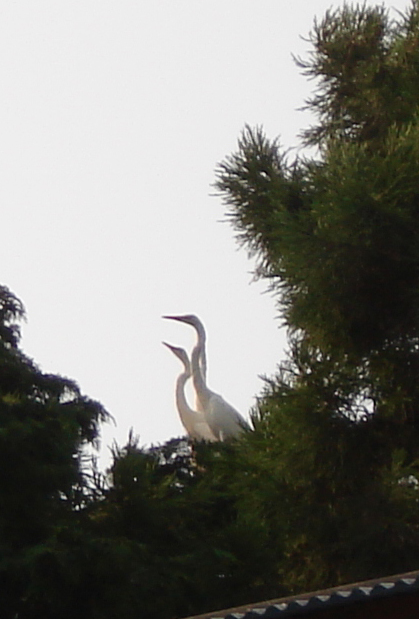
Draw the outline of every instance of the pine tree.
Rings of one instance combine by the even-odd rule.
[[[253,476],[252,506],[267,523],[272,536],[286,541],[277,563],[278,579],[292,590],[308,589],[416,568],[419,549],[417,495],[419,444],[419,251],[419,128],[418,124],[419,82],[419,3],[413,2],[409,12],[392,22],[385,9],[346,5],[316,23],[311,38],[314,49],[308,61],[298,61],[307,74],[317,79],[317,92],[307,105],[317,113],[319,123],[302,134],[306,145],[317,146],[317,156],[290,161],[276,141],[269,140],[260,128],[244,130],[237,151],[218,166],[216,186],[224,198],[228,215],[242,244],[257,258],[257,275],[267,279],[290,335],[290,352],[277,377],[268,381],[257,416],[256,430],[243,451],[244,465],[261,473]]]
[[[83,396],[75,382],[57,375],[45,374],[19,349],[19,322],[24,316],[23,304],[4,286],[0,286],[0,594],[2,617],[24,617],[39,616],[33,610],[37,605],[36,599],[41,593],[36,584],[42,573],[53,573],[52,555],[48,548],[49,541],[87,501],[90,483],[87,470],[83,463],[83,447],[97,440],[99,423],[107,419],[107,413],[100,404]],[[55,596],[51,579],[42,592],[43,597]],[[43,585],[49,581],[45,577]]]

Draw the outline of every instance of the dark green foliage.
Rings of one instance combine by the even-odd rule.
[[[333,140],[321,162],[296,162],[290,166],[279,154],[276,142],[270,144],[259,129],[254,132],[247,128],[239,144],[239,152],[220,166],[217,186],[226,197],[230,218],[239,232],[239,238],[259,259],[258,274],[272,279],[271,289],[279,292],[285,321],[291,328],[303,330],[315,345],[354,350],[359,353],[387,345],[389,338],[396,341],[404,337],[418,337],[419,244],[418,201],[419,172],[418,127],[413,122],[404,128],[391,127],[384,143],[385,151],[370,153],[367,146]]]
[[[385,7],[369,7],[365,5],[345,6],[335,11],[328,11],[322,22],[316,22],[310,38],[313,48],[309,61],[297,60],[306,75],[318,80],[317,94],[308,101],[308,107],[316,111],[321,121],[319,125],[304,132],[304,137],[309,144],[315,144],[323,148],[331,137],[361,143],[373,142],[374,147],[379,146],[389,127],[395,123],[399,125],[409,122],[416,115],[419,92],[418,78],[419,74],[418,23],[417,1],[405,15],[400,15],[397,22],[391,20]]]
[[[263,573],[271,573],[271,549],[263,544],[260,526],[240,518],[239,499],[232,486],[241,466],[235,447],[227,445],[197,445],[192,453],[184,440],[170,442],[161,448],[146,452],[139,450],[132,441],[124,450],[116,452],[112,475],[112,483],[104,502],[99,508],[99,524],[104,534],[121,536],[142,554],[132,575],[135,579],[137,589],[132,602],[136,608],[137,616],[156,617],[186,616],[208,608],[221,608],[241,601],[244,595],[264,596],[268,588],[254,564],[255,555],[260,558]],[[136,616],[132,609],[126,616]]]
[[[418,127],[419,93],[419,5],[415,1],[407,14],[392,22],[384,8],[343,6],[316,24],[311,39],[315,49],[307,62],[298,61],[308,75],[317,79],[317,93],[308,104],[318,115],[319,124],[304,133],[305,142],[318,146],[318,159],[290,161],[260,129],[245,128],[237,152],[219,165],[217,183],[241,243],[257,257],[257,275],[268,279],[284,321],[290,331],[290,354],[277,377],[269,381],[260,402],[255,432],[243,451],[243,468],[256,471],[244,481],[260,519],[268,523],[269,534],[278,534],[278,579],[292,591],[307,589],[417,568],[419,553],[417,494],[419,471],[419,414],[418,381],[419,359],[419,131]]]
[[[31,582],[26,603],[22,607],[21,616],[27,619],[39,616],[55,618],[86,617],[134,618],[139,617],[154,619],[185,616],[207,608],[222,607],[255,597],[264,597],[271,592],[272,568],[275,564],[272,549],[267,546],[262,527],[255,521],[239,516],[239,498],[230,487],[237,474],[237,453],[233,446],[198,446],[194,455],[185,451],[186,440],[172,440],[161,449],[140,450],[132,438],[124,449],[115,449],[109,487],[103,491],[101,500],[92,502],[54,530],[47,542],[36,547],[31,557]],[[260,568],[255,570],[254,558],[260,559]]]
[[[417,464],[400,445],[407,441],[403,424],[388,422],[369,412],[363,389],[364,378],[358,368],[336,362],[319,354],[309,357],[300,342],[294,343],[292,356],[283,367],[279,376],[267,386],[254,438],[256,445],[243,451],[244,466],[251,462],[257,472],[252,488],[247,488],[257,511],[282,538],[283,551],[278,562],[280,581],[292,591],[308,590],[416,568],[417,563],[419,518],[415,477],[419,474]]]
[[[19,341],[20,331],[16,321],[25,317],[25,312],[22,303],[10,292],[6,286],[0,285],[0,339],[6,346],[16,348]]]
[[[132,436],[124,449],[115,447],[113,464],[106,481],[86,460],[81,448],[97,440],[99,422],[107,418],[101,405],[82,396],[75,382],[57,376],[44,374],[19,349],[17,318],[23,317],[23,308],[7,289],[2,290],[8,309],[3,318],[5,339],[0,341],[0,601],[2,617],[25,619],[69,619],[75,616],[88,619],[146,617],[150,619],[183,616],[213,607],[221,607],[267,595],[278,588],[273,549],[268,544],[267,529],[240,507],[241,498],[237,481],[241,476],[241,463],[234,445],[197,445],[193,452],[187,440],[172,440],[162,447],[140,450]],[[260,561],[261,569],[255,570],[254,560]]]
[[[292,328],[303,330],[315,345],[339,347],[361,353],[387,345],[389,338],[418,337],[418,179],[419,173],[417,107],[419,91],[408,96],[392,83],[390,98],[377,77],[375,65],[388,64],[407,89],[418,89],[419,78],[411,75],[419,60],[411,56],[419,41],[416,4],[410,16],[398,25],[390,22],[382,9],[348,7],[329,15],[316,28],[312,39],[316,49],[310,62],[305,64],[306,71],[320,79],[319,96],[309,104],[320,113],[321,124],[311,132],[322,151],[321,160],[287,162],[276,141],[270,142],[260,130],[246,129],[239,143],[239,151],[219,166],[217,187],[225,197],[229,216],[239,233],[239,238],[259,259],[258,274],[273,279],[272,288],[280,293],[285,322]],[[386,57],[372,64],[371,57]],[[409,109],[402,108],[408,98]]]
[[[0,581],[2,617],[25,616],[25,600],[31,597],[31,591],[35,586],[31,576],[34,563],[45,544],[55,530],[74,510],[82,507],[88,490],[88,480],[81,465],[82,447],[97,440],[99,422],[105,420],[107,415],[101,405],[82,396],[76,383],[59,376],[43,374],[19,349],[19,329],[16,321],[24,315],[22,304],[3,285],[0,289]]]

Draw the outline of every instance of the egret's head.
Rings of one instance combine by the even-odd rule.
[[[194,327],[197,333],[198,340],[202,346],[205,344],[206,336],[204,327],[202,323],[196,315],[190,314],[180,315],[172,316],[174,315],[167,316],[167,315],[162,318],[169,319],[179,321],[190,325]]]
[[[166,342],[162,342],[164,345],[172,351],[174,355],[178,357],[182,362],[185,367],[186,370],[189,370],[190,364],[188,356],[186,352],[183,348],[173,346],[173,345],[169,344]]]
[[[168,316],[168,315],[163,316],[164,319],[168,319],[175,320],[189,324],[195,327],[203,326],[202,325],[202,324],[198,318],[198,317],[192,314],[188,314],[184,315],[178,315],[174,316],[172,315]]]

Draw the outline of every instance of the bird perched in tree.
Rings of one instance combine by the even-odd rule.
[[[212,391],[207,387],[205,378],[201,369],[202,359],[204,360],[204,366],[206,369],[206,353],[205,349],[206,337],[204,326],[197,316],[190,314],[191,315],[171,316],[164,316],[164,318],[180,321],[190,325],[194,327],[197,333],[197,343],[192,352],[191,362],[193,382],[197,398],[197,406],[198,412],[202,412],[207,423],[213,434],[217,440],[222,441],[226,439],[238,437],[245,429],[249,429],[249,425],[236,409],[228,403],[218,394]]]
[[[189,407],[186,398],[184,389],[187,381],[191,376],[191,368],[188,356],[185,350],[171,345],[165,342],[162,343],[179,358],[184,366],[184,371],[179,376],[176,382],[176,403],[181,421],[189,437],[196,440],[216,441],[217,440],[208,425],[204,417],[203,413],[196,411]]]

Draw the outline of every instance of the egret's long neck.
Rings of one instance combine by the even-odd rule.
[[[202,358],[202,351],[204,351],[204,361],[205,359],[205,333],[202,328],[201,332],[197,328],[198,336],[198,341],[192,352],[191,360],[192,368],[193,381],[198,400],[202,402],[207,400],[209,396],[209,392],[201,369],[200,362]]]
[[[185,371],[178,378],[176,384],[176,403],[179,414],[182,420],[184,421],[186,416],[193,414],[195,413],[189,406],[186,399],[185,392],[185,384],[190,376],[190,372]]]
[[[206,383],[207,368],[206,351],[206,334],[202,323],[199,321],[194,325],[197,333],[197,337],[198,341],[197,343],[200,347],[199,365],[201,372],[202,377],[204,382]]]
[[[206,352],[205,347],[204,345],[201,349],[200,357],[199,361],[201,373],[204,381],[206,382],[207,374],[207,367]]]

